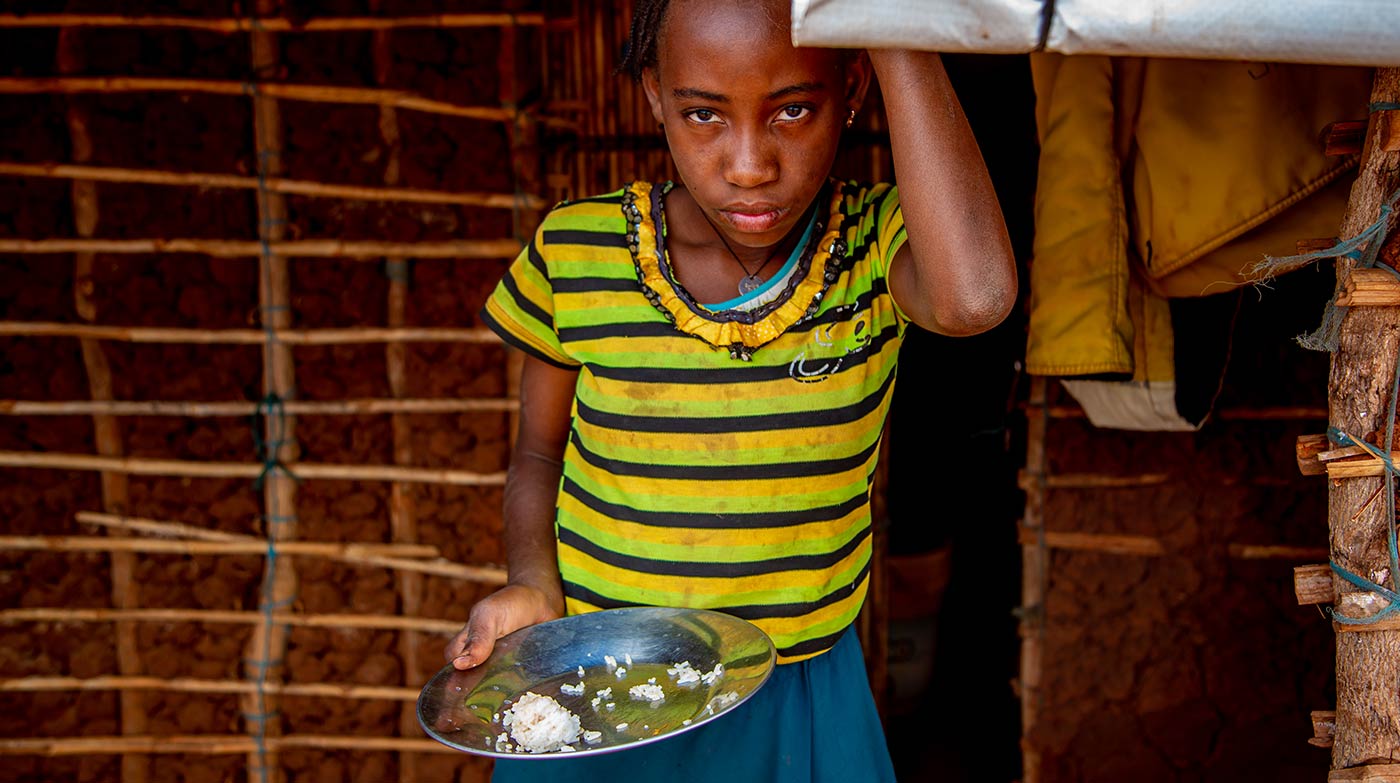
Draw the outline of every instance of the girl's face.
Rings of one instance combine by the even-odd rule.
[[[694,200],[732,244],[763,248],[777,243],[794,227],[827,180],[849,109],[858,107],[870,79],[866,60],[831,49],[794,48],[790,42],[786,5],[725,0],[671,0],[658,40],[658,66],[644,72],[643,85],[656,120],[664,124],[668,144],[681,178]]]

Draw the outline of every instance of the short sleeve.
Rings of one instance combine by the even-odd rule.
[[[907,242],[907,233],[904,225],[897,186],[890,186],[876,204],[876,227],[882,272],[887,275],[894,258],[898,251]]]
[[[872,223],[869,229],[873,235],[872,254],[876,274],[889,285],[889,272],[896,254],[907,242],[907,233],[904,224],[897,185],[877,185],[869,190],[863,219]],[[890,298],[901,326],[909,322],[908,315],[901,309],[891,291]]]
[[[560,341],[555,323],[554,293],[546,261],[547,250],[543,242],[544,232],[542,228],[513,262],[488,299],[481,313],[482,320],[506,342],[534,357],[561,368],[573,370],[582,364],[570,356]]]

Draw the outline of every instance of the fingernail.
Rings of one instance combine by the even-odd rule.
[[[453,664],[455,668],[462,669],[470,668],[470,656],[462,655],[453,659]]]

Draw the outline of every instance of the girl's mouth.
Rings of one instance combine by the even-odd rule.
[[[736,229],[746,233],[763,233],[771,230],[779,224],[787,212],[785,208],[766,206],[747,206],[719,209],[720,215]]]

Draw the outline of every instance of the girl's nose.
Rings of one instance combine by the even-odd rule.
[[[742,130],[734,134],[734,140],[727,162],[725,173],[726,179],[731,185],[742,188],[754,188],[771,182],[777,179],[779,170],[777,155],[771,140],[763,130]]]

